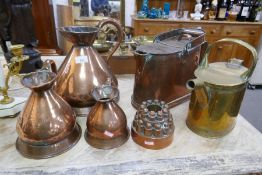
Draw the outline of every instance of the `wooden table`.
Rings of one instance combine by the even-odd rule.
[[[149,174],[236,174],[262,172],[262,134],[243,118],[239,114],[237,124],[231,133],[224,137],[219,139],[209,139],[201,137],[195,134],[188,129],[185,123],[188,107],[188,101],[176,107],[171,110],[174,120],[175,127],[174,139],[173,143],[167,148],[160,150],[147,150],[135,144],[131,138],[123,145],[118,148],[110,150],[101,150],[93,148],[87,144],[83,136],[74,148],[63,154],[53,158],[42,160],[33,160],[24,158],[16,151],[15,144],[17,134],[15,129],[17,118],[10,118],[0,119],[0,174],[52,174],[56,175],[61,174],[84,174],[82,175],[91,174],[116,174],[118,175]],[[125,112],[127,117],[129,128],[136,111],[131,105],[131,97],[133,86],[133,75],[122,75],[117,77],[119,81],[120,97],[119,104]],[[12,90],[11,94],[15,96],[29,96],[30,90],[23,88],[18,84],[11,85],[22,89]],[[82,126],[82,132],[85,132],[85,117],[78,117],[77,122]]]

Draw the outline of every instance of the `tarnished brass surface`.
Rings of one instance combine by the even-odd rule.
[[[30,88],[32,92],[27,102],[18,119],[16,128],[19,138],[17,142],[17,148],[19,152],[27,157],[36,158],[45,158],[54,156],[62,153],[70,148],[77,143],[81,135],[81,130],[76,124],[76,116],[69,104],[58,95],[53,89],[53,85],[56,79],[56,74],[51,72],[44,71],[40,72],[31,73],[23,77],[21,83],[26,87]]]
[[[55,88],[56,92],[64,98],[71,106],[76,107],[87,107],[91,106],[95,104],[95,100],[91,95],[92,88],[103,85],[109,77],[112,81],[112,85],[117,87],[117,80],[108,66],[107,62],[119,46],[120,42],[123,37],[123,33],[119,23],[114,20],[107,19],[100,22],[100,28],[92,27],[81,26],[77,26],[63,27],[59,29],[60,33],[67,39],[72,42],[74,45],[69,53],[66,57],[57,73],[57,79]],[[103,26],[109,24],[111,24],[116,26],[118,30],[118,40],[112,50],[105,61],[92,46],[99,31]]]
[[[96,148],[105,149],[110,149],[118,147],[125,143],[129,137],[129,130],[127,126],[127,122],[126,117],[124,112],[117,104],[114,99],[118,98],[119,94],[118,89],[114,87],[109,85],[104,86],[95,88],[92,92],[92,96],[94,97],[97,102],[88,115],[86,124],[87,128],[85,132],[85,138],[88,143],[92,146]]]
[[[175,126],[174,125],[172,116],[170,112],[169,113],[168,105],[165,104],[165,102],[156,100],[148,100],[143,102],[138,110],[132,123],[132,125],[131,134],[134,141],[141,146],[142,146],[149,149],[160,149],[164,148],[168,146],[172,143],[173,139],[174,130]]]
[[[183,38],[179,36],[183,36],[180,31],[184,31],[180,29],[172,31],[175,34],[168,34],[166,35],[174,38],[175,44],[168,46],[168,44],[161,44],[162,40],[155,48],[159,48],[159,53],[155,54],[145,53],[137,51],[135,52],[136,68],[134,88],[132,98],[132,104],[137,110],[142,102],[149,99],[156,99],[164,101],[168,104],[169,107],[173,107],[183,102],[188,99],[190,95],[190,91],[185,86],[187,80],[194,77],[194,70],[197,68],[201,52],[201,48],[205,42],[204,35],[206,34],[201,30],[188,30],[184,32],[191,34],[192,38]],[[163,52],[163,47],[169,49],[170,53]],[[189,44],[192,48],[185,52],[185,50]],[[153,52],[157,51],[152,49],[152,53]],[[184,44],[186,41],[188,44]]]
[[[255,67],[257,60],[257,54],[255,48],[242,41],[234,39],[222,39],[209,46],[199,67],[195,72],[197,78],[187,81],[187,87],[192,90],[191,101],[190,100],[189,110],[186,123],[189,128],[197,134],[201,135],[201,136],[214,138],[223,136],[229,133],[234,128],[236,121],[244,95],[247,83]],[[208,63],[208,58],[210,50],[215,44],[222,42],[231,42],[239,44],[250,50],[253,56],[253,64],[249,70],[240,64],[242,63],[236,59],[231,59],[231,62]]]

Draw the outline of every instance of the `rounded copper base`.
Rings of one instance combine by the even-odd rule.
[[[54,144],[41,146],[37,146],[29,144],[23,141],[19,138],[17,138],[16,144],[16,148],[21,155],[27,158],[36,159],[44,159],[49,158],[60,155],[61,154],[69,150],[80,140],[82,131],[81,132],[81,128],[77,123],[72,133],[69,135],[63,140]]]
[[[148,149],[159,150],[157,149],[162,149],[168,146],[172,143],[173,139],[173,134],[174,132],[166,137],[160,138],[151,138],[140,135],[133,129],[133,127],[132,126],[131,132],[132,138],[134,142],[143,147]]]
[[[84,135],[84,136],[87,143],[93,147],[100,149],[111,149],[116,148],[122,145],[128,140],[130,135],[129,129],[127,126],[126,130],[125,134],[124,134],[119,137],[114,138],[106,140],[104,139],[100,139],[91,135],[88,131],[87,128]]]

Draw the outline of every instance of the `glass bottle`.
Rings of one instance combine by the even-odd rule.
[[[237,9],[237,5],[236,7],[237,4],[233,4],[233,6],[228,12],[228,18],[226,18],[230,21],[236,21],[237,16],[239,12]]]
[[[215,20],[217,12],[217,3],[218,5],[217,0],[213,0],[211,6],[209,13],[209,15],[208,15],[210,20]]]
[[[256,19],[258,15],[258,9],[260,5],[258,0],[254,2],[253,2],[250,12],[250,14],[248,18],[247,17],[247,21],[249,21],[254,22]]]
[[[219,2],[221,3],[218,5],[216,19],[219,20],[226,20],[226,15],[228,7],[227,2],[227,0],[223,0]]]
[[[241,7],[241,9],[237,17],[237,21],[246,21],[246,19],[249,15],[250,5],[250,0],[245,0]]]
[[[178,0],[177,3],[178,1],[177,6],[177,18],[182,18],[183,17],[183,13],[185,4],[184,0]]]
[[[209,18],[210,5],[209,1],[207,1],[204,8],[203,7],[203,12],[202,12],[204,16],[203,18],[204,20],[208,20]]]

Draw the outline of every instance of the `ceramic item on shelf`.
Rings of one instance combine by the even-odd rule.
[[[194,11],[196,13],[191,13],[190,15],[193,20],[202,20],[200,19],[204,17],[204,14],[201,13],[203,5],[201,4],[201,0],[196,0],[196,3]]]
[[[113,74],[107,63],[113,54],[119,46],[123,38],[123,33],[122,29],[120,25],[116,20],[110,19],[106,19],[101,21],[99,28],[95,27],[79,26],[75,26],[63,27],[59,29],[60,33],[68,40],[74,44],[71,50],[66,57],[58,71],[56,81],[55,91],[63,98],[73,107],[80,108],[93,106],[95,103],[95,99],[91,96],[91,92],[93,88],[97,86],[101,86],[109,77],[112,81],[112,85],[117,87],[117,79]],[[105,60],[100,56],[93,46],[96,37],[100,29],[104,26],[109,24],[116,26],[117,29],[118,39],[108,56]],[[48,62],[54,65],[54,62],[50,61]]]
[[[205,48],[206,43],[204,31],[197,29],[177,29],[157,36],[156,37],[153,44],[141,45],[137,47],[135,52],[136,68],[134,88],[132,98],[132,104],[137,110],[143,101],[150,99],[158,99],[166,102],[171,108],[183,102],[189,98],[190,92],[185,85],[188,80],[194,77],[194,71],[197,67],[201,53]]]
[[[127,126],[127,120],[124,111],[119,107],[115,101],[115,99],[119,98],[119,91],[117,88],[110,85],[102,85],[104,86],[93,88],[92,95],[97,102],[88,115],[86,124],[87,128],[85,132],[85,138],[88,144],[96,148],[105,149],[110,149],[118,147],[125,143],[129,137],[129,130]]]
[[[192,92],[187,121],[187,126],[194,132],[205,137],[221,137],[229,133],[234,128],[243,98],[248,81],[254,70],[257,60],[257,51],[250,45],[240,40],[226,38],[215,42],[209,46],[204,56],[200,65],[194,73],[197,78],[188,81],[187,86]],[[238,44],[250,50],[253,58],[253,65],[248,69],[240,64],[244,61],[234,58],[227,62],[222,62],[208,63],[208,58],[211,48],[218,44],[220,44],[224,42],[231,42],[235,44]]]
[[[174,130],[175,127],[173,123],[173,119],[171,114],[169,111],[168,107],[165,103],[165,102],[157,100],[149,100],[142,102],[137,112],[133,121],[132,126],[131,132],[133,140],[139,145],[149,149],[160,149],[164,148],[168,146],[172,143],[173,138]]]
[[[32,92],[22,112],[21,112],[17,122],[17,127],[18,138],[16,142],[16,148],[22,155],[29,158],[38,159],[53,157],[63,153],[72,148],[79,140],[81,136],[81,128],[76,122],[76,116],[69,104],[58,95],[53,89],[53,85],[56,79],[56,74],[52,72],[42,71],[41,72],[37,72],[27,75],[22,78],[22,84],[26,87],[30,88]]]

